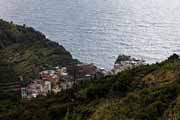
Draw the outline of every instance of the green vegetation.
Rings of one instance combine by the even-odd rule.
[[[16,25],[11,22],[11,23],[0,20],[0,115],[3,115],[5,113],[11,113],[15,111],[19,108],[19,102],[18,102],[20,93],[20,89],[18,88],[19,82],[18,78],[19,76],[23,76],[27,82],[37,77],[39,71],[43,70],[45,68],[50,68],[56,66],[64,66],[79,63],[79,61],[72,58],[71,54],[67,51],[60,45],[47,39],[43,34],[29,27]]]
[[[37,76],[38,72],[44,68],[49,68],[53,67],[57,65],[62,66],[70,65],[73,64],[78,63],[78,61],[72,58],[71,54],[67,51],[62,46],[55,42],[53,42],[49,40],[41,33],[37,31],[36,31],[32,28],[24,26],[21,26],[6,22],[2,20],[0,20],[0,53],[1,63],[6,63],[12,65],[17,75],[25,76],[27,80],[28,79],[33,78]]]
[[[111,76],[106,77],[100,80],[96,80],[76,86],[69,90],[60,93],[56,95],[51,95],[47,97],[39,97],[36,99],[29,101],[21,101],[17,103],[12,105],[10,103],[11,110],[10,111],[7,106],[1,106],[1,112],[0,119],[7,120],[73,120],[124,120],[128,119],[137,120],[166,120],[171,119],[180,120],[180,65],[180,59],[169,59],[161,63],[150,65],[145,65],[135,68],[131,70],[123,71],[117,75]],[[8,112],[5,112],[6,109]]]
[[[180,120],[180,60],[178,56],[174,54],[166,60],[164,62],[151,65],[144,65],[133,69],[125,71],[113,76],[108,76],[99,80],[95,80],[74,86],[72,89],[62,92],[56,95],[50,95],[46,97],[39,96],[38,98],[31,100],[21,100],[14,96],[7,93],[1,93],[0,108],[0,120],[130,120]],[[17,76],[22,75],[26,75],[28,79],[35,77],[38,71],[46,67],[51,67],[57,65],[67,65],[77,63],[78,61],[73,59],[69,53],[61,46],[56,43],[52,42],[45,38],[45,36],[31,28],[19,26],[0,20],[0,57],[1,55],[0,64],[0,84],[5,84],[8,82],[13,82],[17,80]]]

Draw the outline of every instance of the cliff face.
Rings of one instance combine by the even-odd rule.
[[[3,63],[13,66],[14,69],[17,75],[22,75],[27,77],[28,78],[33,78],[38,72],[44,68],[51,67],[58,65],[60,66],[64,66],[72,64],[76,64],[80,61],[73,59],[70,53],[64,49],[64,47],[55,42],[53,42],[48,39],[41,33],[37,31],[36,31],[32,28],[24,26],[21,26],[6,22],[0,19],[0,62]]]

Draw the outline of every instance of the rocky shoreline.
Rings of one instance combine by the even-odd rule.
[[[144,65],[145,64],[145,60],[143,60],[131,57],[132,56],[123,55],[119,55],[114,64],[114,66],[112,70],[114,74],[116,74],[125,70],[131,69],[137,67],[141,65]]]

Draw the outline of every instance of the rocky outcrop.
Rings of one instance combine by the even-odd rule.
[[[128,69],[132,69],[133,68],[144,64],[146,62],[143,60],[138,59],[134,58],[130,57],[132,56],[123,55],[119,55],[116,61],[115,62],[113,70],[112,69],[113,73],[115,73],[116,74],[120,72]]]

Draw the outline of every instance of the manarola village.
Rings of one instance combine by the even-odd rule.
[[[109,0],[42,0],[0,0],[0,120],[180,120],[180,1],[176,0]]]

